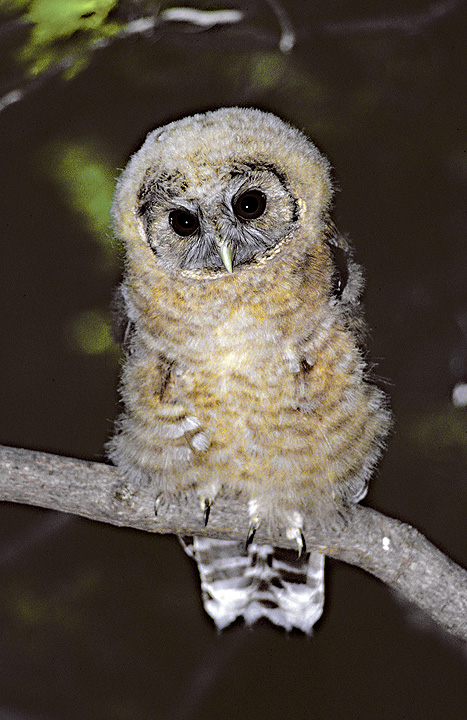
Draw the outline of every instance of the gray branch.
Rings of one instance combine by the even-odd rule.
[[[149,532],[204,535],[225,539],[244,540],[247,534],[248,520],[245,499],[220,494],[212,510],[208,528],[203,525],[201,508],[195,494],[188,494],[180,503],[163,506],[155,518],[154,511],[154,495],[149,487],[136,491],[123,484],[117,468],[101,463],[95,463],[34,451],[0,446],[0,500],[40,506],[119,526],[131,527]],[[304,529],[308,545],[319,549],[332,557],[357,566],[376,576],[422,610],[453,635],[467,641],[467,572],[453,562],[429,542],[413,527],[383,515],[369,508],[358,505],[351,509],[345,523],[324,533],[317,533],[309,523]],[[280,547],[294,547],[293,541],[288,540],[280,531],[261,527],[254,539],[258,541],[270,542]]]

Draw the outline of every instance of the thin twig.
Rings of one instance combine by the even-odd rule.
[[[278,20],[281,32],[281,35],[279,43],[279,48],[283,53],[287,53],[291,51],[295,45],[296,39],[293,25],[285,9],[278,0],[266,0],[275,14]]]
[[[215,26],[230,25],[241,22],[244,18],[244,13],[236,9],[229,9],[204,11],[194,8],[174,7],[162,11],[158,14],[142,17],[130,21],[123,27],[121,31],[111,36],[103,36],[91,39],[82,47],[78,49],[72,48],[70,54],[54,63],[47,69],[34,78],[28,77],[23,81],[23,86],[15,88],[0,97],[0,113],[11,105],[24,99],[26,95],[39,87],[44,81],[48,80],[84,60],[94,52],[105,49],[114,42],[129,36],[153,34],[162,24],[177,23],[182,22],[203,30],[208,30]],[[13,28],[30,25],[34,26],[31,22],[20,18],[8,24]]]

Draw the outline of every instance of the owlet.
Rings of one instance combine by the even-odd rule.
[[[121,335],[127,355],[120,388],[125,409],[118,421],[109,454],[129,484],[151,483],[157,503],[163,497],[173,503],[188,488],[197,492],[206,518],[220,488],[247,498],[251,524],[246,544],[200,538],[184,539],[186,549],[199,563],[205,608],[220,629],[242,616],[248,624],[263,616],[282,627],[309,632],[321,614],[323,602],[323,556],[315,551],[307,553],[302,528],[305,514],[318,526],[328,525],[350,505],[362,498],[388,429],[389,417],[383,393],[370,382],[361,350],[363,327],[359,299],[363,281],[346,239],[337,233],[328,216],[332,192],[329,163],[306,137],[276,117],[255,109],[226,108],[182,119],[151,132],[120,177],[113,205],[114,229],[126,248],[125,276],[120,289]],[[253,542],[253,534],[262,522],[281,526],[297,543],[297,551],[287,552]]]

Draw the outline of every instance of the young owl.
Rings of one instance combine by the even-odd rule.
[[[383,394],[369,381],[361,349],[362,323],[359,299],[363,280],[345,239],[337,233],[328,216],[332,192],[329,163],[306,137],[276,117],[254,109],[226,108],[176,121],[151,133],[120,176],[113,205],[114,228],[126,247],[125,277],[120,289],[120,306],[127,318],[120,323],[126,356],[121,388],[125,409],[110,445],[110,458],[119,466],[128,484],[151,483],[157,504],[162,497],[174,503],[183,491],[195,489],[207,518],[220,488],[241,493],[249,500],[250,528],[246,547],[238,543],[197,538],[185,540],[186,549],[199,563],[206,610],[220,629],[242,616],[248,624],[263,616],[280,626],[309,632],[323,610],[323,555],[306,551],[302,528],[305,513],[320,527],[331,523],[346,507],[362,498],[388,429],[389,417]],[[279,524],[297,543],[298,552],[287,552],[251,542],[261,522]]]

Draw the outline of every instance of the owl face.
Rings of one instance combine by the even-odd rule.
[[[303,135],[274,116],[256,110],[228,108],[184,119],[152,132],[141,149],[134,157],[120,180],[114,205],[114,217],[118,232],[122,225],[132,224],[133,233],[149,247],[157,264],[172,273],[207,277],[241,272],[244,268],[266,262],[276,255],[305,222],[304,214],[308,214],[308,232],[327,205],[331,192],[327,162]],[[122,217],[122,208],[129,208],[130,216]]]
[[[245,163],[233,162],[211,168],[211,176],[202,183],[191,181],[180,167],[173,173],[163,172],[149,182],[142,195],[139,214],[143,221],[148,244],[158,261],[176,270],[187,271],[230,272],[256,260],[274,250],[290,234],[298,220],[299,210],[297,199],[288,187],[286,181],[275,168],[252,167]]]

